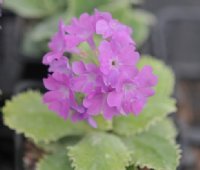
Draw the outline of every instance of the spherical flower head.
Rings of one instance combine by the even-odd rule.
[[[154,95],[153,87],[157,84],[157,78],[153,73],[151,66],[146,66],[139,70],[138,70],[137,66],[140,56],[136,49],[136,45],[132,37],[132,30],[127,26],[112,18],[111,14],[107,12],[101,12],[95,9],[94,15],[90,15],[84,12],[79,18],[73,18],[69,25],[65,25],[64,22],[60,21],[58,31],[52,38],[49,44],[50,51],[44,56],[43,61],[44,65],[49,65],[49,77],[44,79],[44,84],[48,91],[44,95],[44,102],[48,105],[49,109],[55,112],[64,119],[70,118],[73,122],[82,121],[86,121],[93,127],[97,127],[94,117],[101,114],[106,120],[111,120],[114,116],[123,115],[127,115],[131,113],[137,115],[142,112],[150,96]],[[75,54],[79,57],[74,60],[73,55],[68,59],[65,52]],[[83,47],[88,44],[91,51],[85,50]]]

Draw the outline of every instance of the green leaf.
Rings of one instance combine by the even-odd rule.
[[[155,88],[156,92],[156,96],[158,97],[167,96],[171,96],[173,93],[174,88],[175,80],[174,74],[170,67],[169,67],[162,61],[149,56],[145,56],[144,54],[140,60],[138,65],[140,69],[141,68],[145,65],[149,65],[152,66],[154,74],[158,76],[158,83],[156,87]]]
[[[7,101],[3,109],[4,121],[6,125],[20,133],[24,133],[26,137],[32,138],[36,143],[40,141],[48,142],[55,141],[65,136],[74,135],[82,135],[93,129],[85,122],[73,123],[69,120],[65,121],[54,113],[48,110],[47,106],[42,102],[42,95],[38,92],[28,91],[30,92],[25,92],[13,97],[11,101]]]
[[[121,135],[127,135],[125,136],[133,135],[137,133],[140,133],[146,130],[151,126],[157,122],[161,120],[167,115],[172,112],[176,111],[175,102],[175,100],[168,98],[162,98],[159,100],[157,100],[156,96],[154,96],[150,98],[146,106],[142,112],[137,116],[132,115],[126,116],[121,116],[114,118],[113,125],[113,131]]]
[[[30,32],[26,32],[24,36],[24,38],[22,42],[22,51],[23,55],[30,58],[34,58],[34,59],[36,58],[41,59],[44,53],[46,53],[48,50],[48,44],[47,40],[36,41],[33,39],[31,34],[28,33]]]
[[[48,51],[48,49],[47,45],[50,38],[58,29],[58,23],[60,19],[63,19],[66,23],[70,21],[71,15],[67,12],[62,12],[47,18],[38,23],[30,28],[25,34],[22,46],[23,54],[27,56],[40,57],[41,57],[44,52]]]
[[[64,149],[65,151],[66,147],[75,145],[77,143],[81,140],[82,137],[78,136],[68,136],[63,138],[62,138],[57,141],[48,143],[42,142],[35,143],[35,145],[39,148],[40,148],[44,151],[46,152],[44,153],[54,153]]]
[[[101,115],[97,116],[95,116],[94,119],[96,122],[98,127],[97,130],[105,131],[112,130],[113,126],[112,128],[112,120],[105,120],[103,116]]]
[[[40,160],[38,164],[37,165],[37,170],[73,170],[73,168],[71,167],[69,159],[67,155],[66,150],[64,147],[63,149],[59,151],[52,154],[51,154],[44,156],[44,158]]]
[[[73,12],[76,16],[78,16],[85,12],[90,13],[92,13],[93,12],[95,8],[99,8],[100,6],[105,5],[111,4],[113,5],[120,0],[84,0],[86,1],[80,0],[69,0],[69,7]],[[124,3],[126,2],[127,4],[127,0]]]
[[[65,137],[61,139],[58,141],[49,143],[49,144],[42,143],[38,143],[37,145],[38,147],[43,149],[47,153],[37,164],[37,170],[73,170],[73,168],[71,166],[71,162],[70,162],[66,152],[66,147],[72,146],[78,142],[81,138],[77,136],[71,136],[69,137]]]
[[[59,11],[66,10],[67,6],[67,1],[65,0],[56,0],[58,1],[52,0],[13,0],[7,0],[4,2],[4,6],[5,8],[10,10],[25,18],[40,18],[48,16],[53,14]]]
[[[71,160],[72,160],[72,164],[75,169],[76,170],[124,170],[127,168],[124,168],[128,165],[130,158],[130,156],[129,152],[125,146],[122,142],[118,137],[111,134],[101,133],[93,133],[88,135],[76,145],[72,147],[69,147],[69,152],[68,154]]]
[[[164,118],[164,119],[160,121],[154,125],[150,128],[151,132],[153,132],[158,136],[164,137],[172,142],[175,142],[175,139],[177,135],[177,132],[174,124],[170,118]]]
[[[123,140],[126,144],[132,154],[132,163],[135,165],[142,167],[146,167],[151,168],[157,170],[176,170],[177,167],[179,163],[180,155],[180,151],[177,145],[175,145],[175,142],[172,142],[172,139],[170,140],[166,138],[166,132],[171,133],[169,136],[173,136],[173,132],[170,132],[170,130],[164,126],[160,126],[158,123],[151,128],[147,131],[134,136],[130,136],[126,138],[123,138]],[[163,129],[163,133],[160,133],[160,128]]]
[[[149,37],[150,29],[151,26],[154,25],[155,21],[155,17],[150,13],[146,11],[142,10],[135,10],[131,11],[128,11],[126,12],[124,17],[122,21],[123,22],[131,27],[132,27],[133,31],[133,37],[138,47],[139,47],[144,44],[144,43],[147,39]]]

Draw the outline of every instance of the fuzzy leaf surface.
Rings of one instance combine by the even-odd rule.
[[[177,167],[179,163],[180,153],[180,151],[178,147],[175,143],[175,139],[171,137],[174,135],[174,131],[172,127],[168,128],[169,124],[165,122],[165,124],[158,123],[153,126],[147,131],[140,134],[134,136],[130,136],[126,138],[123,138],[123,140],[126,144],[132,154],[132,162],[133,164],[141,167],[141,168],[147,166],[145,167],[151,168],[157,170],[176,170]],[[163,130],[163,133],[160,132]],[[168,121],[170,120],[166,120],[164,121]],[[169,140],[169,136],[171,136],[170,138]]]
[[[74,147],[69,147],[69,156],[72,161],[72,164],[75,169],[76,170],[123,170],[127,169],[125,168],[128,164],[130,159],[130,155],[129,152],[126,147],[123,143],[118,137],[111,134],[101,133],[94,133],[87,135],[81,142],[76,145],[72,146]]]
[[[121,135],[127,135],[125,136],[133,135],[139,133],[140,133],[146,130],[151,126],[157,122],[161,120],[167,115],[172,112],[176,111],[175,102],[175,100],[173,99],[168,98],[164,98],[161,100],[156,100],[152,97],[148,102],[145,108],[140,115],[136,116],[132,115],[132,114],[128,116],[121,116],[114,118],[113,125],[113,130],[117,133]]]
[[[88,124],[84,122],[77,123],[73,123],[69,120],[65,121],[54,113],[50,111],[47,107],[42,101],[42,97],[39,92],[29,91],[30,92],[25,92],[13,97],[11,101],[7,101],[3,109],[4,121],[6,125],[20,133],[24,133],[26,137],[30,137],[32,139],[36,142],[42,141],[47,142],[55,141],[65,136],[72,135],[81,135],[87,132],[92,130]]]

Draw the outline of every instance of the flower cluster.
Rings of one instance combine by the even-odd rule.
[[[43,58],[43,64],[49,65],[49,74],[48,78],[44,79],[44,85],[49,91],[44,94],[44,101],[50,109],[56,112],[65,119],[70,118],[74,121],[87,120],[93,127],[97,126],[93,118],[97,115],[102,114],[104,118],[109,120],[118,115],[127,115],[131,113],[137,115],[142,111],[149,97],[154,94],[153,86],[155,86],[157,82],[157,77],[152,72],[152,68],[149,66],[144,66],[140,71],[136,66],[139,59],[139,54],[136,50],[135,43],[131,37],[132,31],[129,27],[112,18],[111,14],[95,10],[94,14],[90,15],[86,13],[82,14],[79,19],[75,18],[71,21],[70,25],[66,25],[60,20],[58,31],[52,38],[49,44],[50,51]],[[69,62],[69,59],[64,54],[69,53],[77,55],[81,58],[79,61]],[[82,43],[87,43],[92,51],[90,55],[80,47]],[[88,63],[84,62],[87,57],[93,58],[98,61],[98,65],[92,62]],[[96,43],[95,38],[102,39]]]

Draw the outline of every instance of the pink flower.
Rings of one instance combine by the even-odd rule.
[[[95,120],[94,120],[92,116],[89,115],[85,112],[82,113],[78,112],[74,112],[71,118],[72,121],[74,122],[86,120],[92,127],[97,128],[97,124]]]
[[[73,18],[70,25],[66,26],[65,30],[66,30],[67,33],[77,39],[79,39],[79,42],[84,42],[84,41],[88,42],[91,47],[94,48],[95,46],[93,39],[93,36],[95,32],[95,28],[93,24],[94,18],[95,17],[88,15],[90,14],[84,13],[80,16],[80,18],[79,19],[75,18]]]
[[[79,39],[76,38],[76,37],[69,35],[66,34],[65,29],[66,26],[64,24],[62,20],[60,20],[59,25],[59,29],[57,33],[53,36],[49,44],[48,45],[51,51],[46,54],[43,58],[43,64],[47,65],[49,64],[56,59],[58,59],[63,56],[64,52],[76,52],[79,50],[75,47],[79,44]]]
[[[98,92],[100,93],[95,93],[88,96],[84,99],[83,104],[87,109],[87,114],[93,116],[95,116],[101,114],[103,115],[105,119],[110,120],[114,117],[113,116],[119,115],[119,110],[118,112],[117,107],[108,105],[107,101],[108,93],[104,93]]]
[[[149,66],[145,66],[133,79],[126,79],[119,83],[119,85],[116,89],[116,91],[113,91],[109,93],[108,98],[108,102],[109,106],[113,107],[113,106],[117,107],[120,111],[126,114],[132,113],[136,115],[140,113],[144,107],[147,101],[148,97],[154,95],[154,90],[151,88],[157,84],[157,78],[152,72],[152,68]]]
[[[58,58],[60,59],[54,60],[50,63],[48,71],[51,72],[55,72],[62,73],[67,75],[71,75],[72,73],[69,63],[68,58],[63,56],[62,57]]]
[[[125,46],[120,45],[120,43],[112,41],[110,42],[104,40],[100,45],[99,49],[99,53],[100,69],[104,75],[104,79],[106,84],[110,85],[113,87],[115,87],[118,80],[122,77],[133,77],[137,74],[137,70],[135,66],[139,58],[139,54],[135,51],[135,47],[134,46],[130,44],[126,44]]]
[[[96,9],[94,11],[94,16],[95,20],[94,18],[94,25],[96,30],[96,25],[99,20],[104,20],[108,22],[112,20],[112,15],[108,12],[102,12]]]
[[[51,74],[48,78],[44,79],[44,84],[45,86],[49,91],[45,93],[43,98],[44,102],[48,105],[49,109],[56,112],[62,117],[65,119],[68,118],[68,117],[70,113],[70,108],[76,106],[76,104],[73,92],[72,91],[70,88],[70,77],[64,74],[56,73]]]
[[[59,115],[65,119],[70,118],[73,122],[85,120],[93,127],[97,127],[94,117],[97,115],[102,114],[105,119],[111,120],[115,116],[122,114],[128,114],[133,113],[137,115],[142,111],[150,96],[154,94],[153,88],[157,83],[157,77],[152,72],[152,68],[148,66],[143,67],[143,68],[140,72],[136,66],[139,59],[139,54],[136,50],[136,45],[131,36],[132,30],[127,26],[112,18],[111,14],[106,12],[101,12],[96,9],[94,15],[90,15],[86,13],[82,14],[79,19],[75,18],[71,21],[70,25],[65,25],[61,20],[59,24],[59,30],[52,38],[49,44],[50,51],[43,57],[43,63],[50,66],[48,70],[50,74],[48,78],[44,79],[44,85],[49,91],[44,94],[44,101],[48,106],[50,110],[55,111]],[[84,54],[88,51],[81,51],[78,46],[85,42],[88,43],[91,49],[90,57],[97,57],[98,61],[98,64],[92,63],[85,63],[82,57],[83,61],[78,61],[70,63],[65,56],[65,52],[75,53],[78,55]],[[97,48],[93,38],[96,35],[101,35],[102,40],[100,44]]]
[[[96,88],[101,87],[102,84],[100,72],[98,67],[94,64],[85,64],[82,62],[74,62],[72,65],[72,69],[73,71],[77,76],[73,78],[73,87],[74,91],[79,92],[81,92],[85,94],[89,94],[94,92]]]
[[[111,19],[109,20],[101,19],[97,21],[96,26],[96,33],[102,35],[104,39],[106,39],[110,37],[116,33],[121,32],[123,32],[127,34],[128,35],[130,35],[132,32],[131,28],[125,25],[121,24],[118,20]]]

